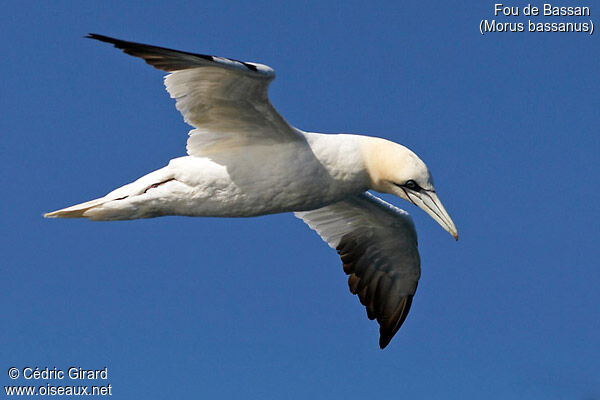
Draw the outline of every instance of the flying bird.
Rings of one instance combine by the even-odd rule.
[[[349,134],[324,134],[301,131],[287,123],[271,104],[268,97],[268,87],[276,74],[267,65],[208,55],[198,54],[121,40],[97,34],[88,34],[89,38],[112,44],[127,54],[141,58],[154,67],[169,72],[164,79],[166,88],[186,122],[192,126],[187,142],[187,156],[173,159],[164,167],[148,174],[97,199],[45,214],[49,218],[85,218],[98,221],[139,219],[170,215],[224,217],[249,217],[276,213],[293,212],[340,254],[350,290],[366,308],[368,318],[377,320],[380,326],[379,347],[385,348],[407,317],[420,275],[420,261],[414,224],[408,213],[370,194],[368,190],[393,194],[420,207],[456,239],[458,235],[456,227],[437,196],[429,169],[417,155],[402,145],[380,138]]]

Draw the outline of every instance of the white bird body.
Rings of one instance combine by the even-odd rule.
[[[277,112],[268,100],[268,86],[275,72],[265,65],[185,52],[119,40],[90,33],[91,38],[114,44],[125,52],[142,58],[155,67],[171,72],[165,79],[166,88],[187,123],[193,126],[187,142],[188,155],[171,160],[167,165],[109,193],[104,197],[45,214],[49,218],[87,218],[91,220],[119,220],[147,218],[169,215],[217,217],[247,217],[293,211],[340,254],[351,292],[359,297],[370,319],[377,319],[380,325],[380,348],[386,346],[405,320],[420,276],[420,265],[415,227],[409,214],[365,192],[370,189],[396,195],[420,207],[457,239],[456,228],[437,196],[429,170],[413,152],[403,146],[383,139],[351,134],[325,134],[304,132],[289,125]]]
[[[283,143],[237,147],[217,152],[205,157],[184,156],[171,160],[167,166],[148,174],[129,184],[114,190],[102,198],[63,210],[72,212],[72,217],[86,217],[93,220],[116,220],[146,218],[168,215],[224,217],[247,217],[277,213],[310,210],[338,201],[350,195],[359,194],[369,189],[370,181],[361,150],[365,149],[365,142],[384,140],[364,136],[344,134],[332,135],[297,131],[302,140]]]

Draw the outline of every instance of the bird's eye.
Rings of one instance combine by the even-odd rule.
[[[414,180],[410,179],[412,180],[408,180],[404,185],[406,188],[417,191],[420,190],[420,187]]]

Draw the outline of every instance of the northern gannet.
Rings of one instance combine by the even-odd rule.
[[[130,42],[90,33],[87,37],[109,43],[128,54],[141,58],[154,67],[169,72],[164,81],[167,90],[187,123],[194,127],[189,133],[186,156],[173,159],[167,165],[97,199],[45,214],[49,218],[86,218],[99,221],[139,219],[170,215],[225,217],[247,217],[292,211],[339,253],[351,292],[357,294],[370,319],[377,319],[380,326],[380,347],[384,349],[406,319],[420,275],[420,264],[415,227],[409,214],[368,193],[368,190],[393,194],[420,207],[457,239],[457,229],[436,194],[431,174],[423,161],[406,147],[384,139],[353,134],[326,134],[305,132],[289,125],[268,100],[268,86],[275,76],[274,71],[266,65]]]

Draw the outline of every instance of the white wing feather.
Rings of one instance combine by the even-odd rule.
[[[234,70],[215,67],[204,67],[177,71],[165,77],[165,85],[171,97],[176,99],[176,106],[183,116],[185,121],[196,128],[190,131],[187,146],[188,155],[201,156],[217,151],[237,146],[262,145],[286,142],[301,139],[296,131],[283,119],[269,102],[267,90],[270,80],[260,76],[254,76]]]
[[[171,73],[165,77],[165,84],[170,96],[176,100],[176,106],[183,116],[185,121],[196,128],[190,131],[187,146],[188,155],[200,156],[237,146],[260,145],[293,141],[302,139],[297,130],[289,125],[270,103],[268,97],[268,86],[275,76],[274,71],[268,66],[215,56],[191,53],[160,47],[125,41],[96,34],[91,34],[87,37],[110,43],[128,54],[144,59],[148,64]]]

